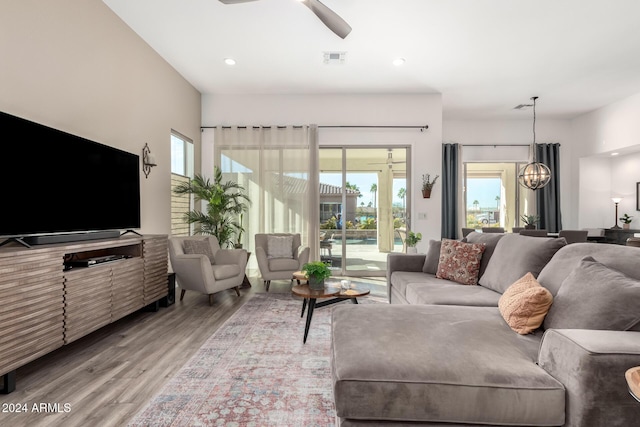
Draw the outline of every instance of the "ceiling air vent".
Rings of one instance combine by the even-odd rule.
[[[345,60],[346,52],[324,52],[323,55],[323,63],[326,64],[339,64],[337,65],[343,64]]]

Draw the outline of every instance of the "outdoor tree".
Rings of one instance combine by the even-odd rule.
[[[402,201],[402,204],[403,214],[406,209],[406,189],[404,188],[400,188],[397,195]]]
[[[346,188],[354,191],[360,193],[360,189],[359,188],[356,184],[352,184],[347,181],[345,185]]]
[[[372,193],[373,203],[374,208],[376,205],[376,198],[377,188],[377,184],[373,183],[370,188],[370,192]]]
[[[479,202],[478,200],[474,200],[472,204],[473,204],[474,208],[474,210],[478,211],[479,209]]]
[[[497,205],[497,210],[499,210],[500,206],[500,196],[496,196],[495,201],[496,199]]]

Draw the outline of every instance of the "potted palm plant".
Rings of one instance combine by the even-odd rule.
[[[320,261],[313,261],[315,262],[310,262],[303,265],[303,271],[308,280],[309,285],[310,289],[316,290],[320,290],[324,289],[324,281],[331,276],[331,271],[328,266],[324,262]]]
[[[536,224],[538,223],[540,219],[538,215],[528,215],[524,214],[526,215],[521,215],[521,219],[522,221],[525,225],[524,229],[534,229],[536,228]]]
[[[440,175],[436,175],[433,179],[432,181],[430,178],[430,174],[423,174],[422,177],[422,190],[423,198],[430,198],[431,192],[431,191],[439,176]]]
[[[196,174],[193,179],[175,186],[173,191],[177,194],[192,194],[196,202],[201,201],[207,201],[206,211],[192,210],[186,213],[184,218],[187,223],[196,225],[195,234],[215,235],[221,247],[234,247],[234,237],[239,235],[243,231],[242,226],[238,219],[240,215],[248,209],[251,200],[246,196],[244,187],[233,181],[222,182],[222,171],[215,166],[213,182],[203,176]]]

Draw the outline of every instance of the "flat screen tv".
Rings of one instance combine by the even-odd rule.
[[[32,244],[89,239],[117,235],[123,230],[140,229],[140,189],[139,156],[21,118],[0,111],[0,129],[2,136],[0,163],[0,181],[2,185],[0,192],[0,238],[18,238]]]

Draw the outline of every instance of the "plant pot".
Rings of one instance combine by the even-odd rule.
[[[417,254],[417,248],[414,246],[408,246],[406,249],[406,253],[409,254]]]
[[[323,290],[324,288],[324,279],[322,279],[318,280],[318,279],[312,276],[308,278],[309,287],[310,289],[315,290]]]
[[[524,228],[528,230],[535,230],[537,226],[529,224],[527,226],[526,224]]]
[[[236,243],[234,246],[235,249],[241,249],[243,248],[243,244],[239,243]]]
[[[422,189],[422,192],[423,198],[430,198],[431,193],[431,189]]]
[[[624,223],[623,224],[623,229],[625,230],[629,230],[630,228],[630,224]]]

